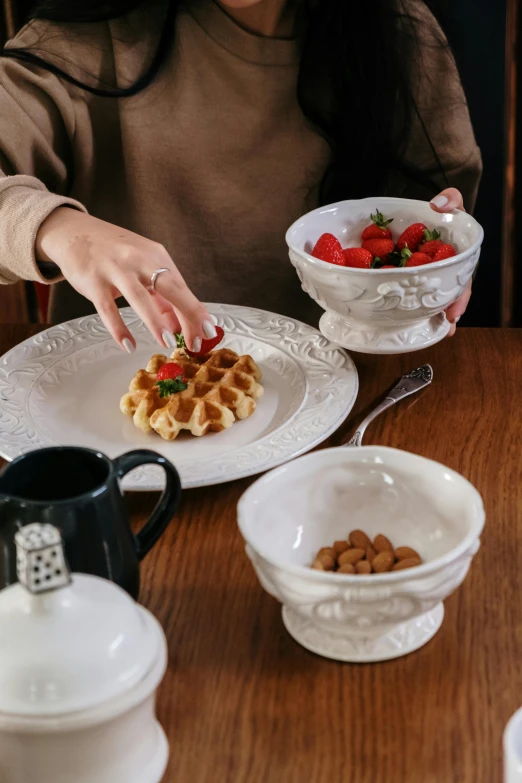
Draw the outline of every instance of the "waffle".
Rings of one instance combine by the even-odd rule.
[[[261,376],[260,369],[249,355],[240,356],[227,348],[220,348],[202,357],[190,357],[181,349],[175,350],[170,359],[160,354],[153,355],[146,369],[139,370],[130,383],[129,392],[121,398],[120,408],[123,413],[132,417],[135,425],[145,432],[155,431],[166,440],[174,440],[183,428],[200,437],[208,432],[218,432],[231,426],[236,419],[245,419],[253,413],[256,407],[256,401],[263,393],[263,388],[259,383]],[[188,386],[186,390],[160,398],[156,380],[158,369],[171,360],[182,367]]]

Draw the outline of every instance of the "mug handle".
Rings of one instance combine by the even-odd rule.
[[[167,527],[176,511],[181,497],[181,484],[178,472],[171,462],[162,456],[150,450],[140,449],[125,453],[112,461],[120,479],[136,467],[146,464],[157,464],[164,468],[166,479],[166,486],[159,500],[150,517],[143,527],[134,537],[136,551],[139,561],[145,556],[156,543]]]

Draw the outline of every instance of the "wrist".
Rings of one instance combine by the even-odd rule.
[[[60,206],[52,211],[41,224],[36,236],[35,243],[35,255],[37,263],[58,264],[59,249],[64,240],[64,233],[71,222],[71,217],[84,214],[68,206]]]

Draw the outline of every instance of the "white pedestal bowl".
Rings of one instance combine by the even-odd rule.
[[[243,495],[238,506],[238,522],[248,553],[263,588],[283,604],[283,619],[288,632],[306,648],[321,655],[341,661],[368,662],[390,659],[412,652],[426,643],[437,631],[443,619],[442,601],[461,584],[479,547],[479,537],[485,520],[481,496],[466,479],[444,466],[415,455],[393,449],[372,447],[326,449],[300,458],[261,477]],[[408,545],[417,550],[423,559],[423,565],[411,569],[381,574],[349,575],[312,570],[310,566],[319,549],[347,536],[352,529],[361,529],[371,537],[383,532],[395,546]]]
[[[324,336],[345,348],[366,353],[393,354],[415,351],[439,342],[448,333],[449,325],[443,312],[464,292],[478,263],[484,229],[469,215],[460,211],[450,214],[435,213],[427,202],[383,197],[340,202],[314,210],[301,218],[291,226],[286,235],[290,259],[296,270],[303,288],[325,311],[318,325]],[[393,221],[391,227],[395,240],[410,223],[421,222],[431,229],[440,229],[444,240],[454,245],[459,252],[452,258],[425,266],[388,269],[357,269],[333,265],[314,258],[311,253],[318,238],[326,232],[336,235],[343,247],[360,246],[362,229],[371,222],[370,217],[377,209]]]

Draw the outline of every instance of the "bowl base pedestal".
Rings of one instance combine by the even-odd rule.
[[[282,615],[285,628],[297,642],[310,651],[325,657],[344,662],[375,662],[393,659],[409,654],[426,644],[436,633],[440,627],[444,616],[444,608],[441,602],[428,612],[406,622],[397,625],[385,635],[375,638],[364,638],[326,631],[287,606],[283,606]]]
[[[157,747],[156,752],[150,763],[147,773],[150,777],[142,778],[143,783],[150,781],[150,783],[161,783],[168,763],[170,750],[168,741],[165,733],[161,725],[156,720],[157,738]]]
[[[447,334],[451,326],[443,312],[421,322],[397,329],[370,328],[358,324],[347,317],[342,316],[332,311],[326,311],[322,316],[319,323],[319,329],[324,336],[335,343],[348,350],[370,354],[400,354],[424,349],[441,341]]]

